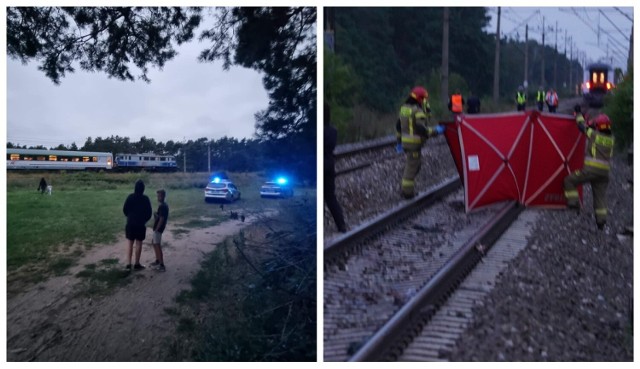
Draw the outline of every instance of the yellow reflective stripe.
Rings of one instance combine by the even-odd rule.
[[[607,209],[605,208],[597,208],[599,209],[595,209],[595,213],[598,215],[607,215]]]
[[[425,113],[421,112],[417,112],[415,115],[416,119],[426,118],[427,117]]]
[[[404,106],[402,106],[400,110],[400,115],[404,117],[410,117],[412,114],[412,109],[408,107]]]
[[[595,143],[601,146],[607,147],[608,148],[613,147],[614,143],[614,139],[611,137],[601,135],[597,135],[595,139]]]
[[[565,192],[565,196],[567,199],[571,198],[575,198],[579,197],[579,194],[577,190],[568,190],[566,191]]]
[[[421,144],[422,142],[422,140],[420,136],[409,136],[403,135],[401,139],[402,142],[405,143],[414,143]]]
[[[585,120],[582,114],[578,114],[576,117],[577,124],[578,123],[584,123]]]
[[[413,187],[414,185],[414,181],[412,180],[402,179],[402,187]]]
[[[605,163],[591,160],[585,160],[584,164],[594,168],[610,170],[610,165]]]

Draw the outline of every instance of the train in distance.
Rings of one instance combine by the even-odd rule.
[[[137,171],[141,170],[152,171],[177,171],[177,166],[175,157],[171,155],[160,155],[152,153],[136,154],[116,154],[114,161],[112,153],[106,152],[71,151],[34,149],[21,149],[7,148],[7,170],[92,170]]]
[[[603,63],[593,63],[588,65],[585,71],[584,81],[582,84],[582,91],[584,102],[591,107],[598,108],[604,105],[605,96],[613,92],[615,87],[614,80],[614,72],[610,65]]]

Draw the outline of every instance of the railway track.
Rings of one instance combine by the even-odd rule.
[[[407,332],[415,330],[414,319],[424,306],[438,306],[446,293],[470,269],[469,265],[479,260],[484,251],[478,245],[489,245],[498,232],[522,210],[514,204],[498,204],[470,214],[463,214],[462,191],[457,180],[449,179],[416,199],[392,210],[336,239],[325,247],[324,284],[325,300],[324,305],[324,361],[397,360]],[[499,215],[501,220],[486,220]],[[447,266],[449,259],[458,261]]]

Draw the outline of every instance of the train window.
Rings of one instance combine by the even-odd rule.
[[[143,160],[145,160],[145,161],[149,160],[149,157],[144,157]]]
[[[85,157],[87,156],[83,157],[82,156],[82,161],[85,162],[89,162],[89,157]]]
[[[20,160],[20,155],[18,154],[10,154],[10,160]]]
[[[162,157],[161,156],[160,161],[166,161],[166,158]]]
[[[93,157],[92,160],[94,162],[98,162],[98,158],[97,157]]]
[[[57,156],[55,155],[49,155],[49,156],[48,160],[51,161],[57,161]]]
[[[150,161],[154,161],[157,159],[154,157],[150,157],[149,159]]]
[[[39,161],[44,161],[47,159],[43,156],[38,156],[37,159]]]

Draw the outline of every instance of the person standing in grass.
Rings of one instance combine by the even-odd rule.
[[[127,262],[126,269],[131,270],[132,266],[131,264],[132,258],[133,247],[134,241],[136,244],[135,264],[132,269],[140,270],[145,268],[140,263],[140,259],[142,247],[142,242],[145,238],[146,234],[146,222],[151,218],[152,212],[151,203],[149,199],[144,193],[145,186],[143,181],[140,179],[135,183],[134,192],[127,197],[123,207],[123,212],[127,219],[125,230],[125,234],[128,241],[127,258]]]
[[[156,270],[164,272],[165,271],[165,267],[163,259],[163,253],[161,247],[162,234],[166,226],[169,213],[169,206],[165,203],[166,193],[164,189],[157,190],[157,199],[159,203],[157,211],[154,215],[154,224],[153,229],[152,244],[156,258],[155,262],[150,265],[156,269]]]

